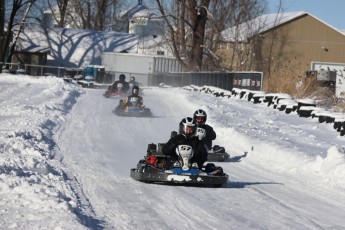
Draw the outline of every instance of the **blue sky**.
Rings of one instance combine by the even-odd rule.
[[[345,0],[282,0],[284,12],[301,11],[305,11],[311,14],[326,23],[338,29],[345,29]],[[277,8],[280,1],[278,0],[266,0],[269,4],[270,12],[277,12]]]

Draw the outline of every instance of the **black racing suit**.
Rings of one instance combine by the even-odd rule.
[[[121,88],[121,92],[118,93],[127,94],[128,91],[130,87],[129,88],[129,83],[123,80],[118,80],[114,82],[111,88],[113,93],[117,93],[118,92],[118,88]],[[120,86],[122,87],[119,87]]]
[[[131,108],[136,108],[141,109],[143,105],[143,100],[141,96],[135,95],[131,95],[127,97],[124,104],[126,107],[126,109]]]
[[[180,134],[178,134],[170,139],[167,143],[165,143],[162,149],[162,153],[169,157],[172,163],[178,160],[178,157],[176,153],[176,147],[179,145],[189,145],[193,147],[194,153],[190,161],[191,163],[196,162],[198,165],[200,170],[201,169],[205,161],[207,161],[207,151],[205,147],[203,142],[198,139],[198,137],[194,136],[189,139],[187,139],[184,135]]]

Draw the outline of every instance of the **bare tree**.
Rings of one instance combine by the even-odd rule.
[[[242,71],[253,70],[263,71],[265,76],[265,89],[272,87],[272,82],[271,75],[272,71],[278,63],[279,58],[275,57],[277,50],[276,48],[283,47],[281,43],[277,44],[276,34],[276,30],[268,30],[274,27],[280,22],[283,13],[282,0],[279,0],[277,13],[271,14],[264,14],[267,7],[264,2],[254,5],[249,4],[241,6],[239,13],[234,19],[236,21],[235,26],[229,29],[230,36],[226,38],[229,41],[228,46],[230,46],[230,51],[226,54],[229,58],[228,67],[232,70]],[[253,12],[249,14],[248,12]]]
[[[105,24],[109,18],[113,18],[112,13],[112,7],[119,6],[119,0],[87,0],[89,1],[81,0],[74,0],[72,9],[73,8],[74,12],[70,12],[71,18],[73,18],[75,24],[79,28],[88,29],[103,30],[106,26]]]
[[[120,0],[45,0],[46,8],[50,10],[55,21],[60,28],[68,27],[84,29],[90,29],[103,30],[107,27],[106,23],[110,24],[114,17],[114,8],[119,7],[120,3]]]
[[[91,1],[75,1],[74,6],[76,13],[80,19],[80,20],[82,24],[80,25],[82,29],[90,29],[91,27]]]
[[[21,32],[22,32],[23,28],[29,14],[31,8],[36,1],[37,0],[30,0],[21,6],[25,7],[24,6],[26,7],[23,17],[22,15],[22,18],[18,24],[18,28],[20,28],[16,32],[15,36],[14,36],[9,48],[9,53],[7,57],[7,62],[10,62],[12,58],[12,55],[14,51],[16,44]]]
[[[8,18],[6,30],[6,34],[2,40],[2,47],[3,47],[0,58],[0,62],[4,62],[5,61],[10,62],[12,54],[14,50],[15,45],[19,35],[21,32],[31,8],[36,1],[37,0],[13,0],[10,5],[8,2],[8,8],[7,8],[10,12],[10,14]],[[16,32],[14,29],[15,26],[18,26],[18,30]],[[6,12],[5,14],[5,20],[6,18]],[[12,34],[15,33],[14,35]]]
[[[205,34],[205,29],[207,17],[207,10],[211,0],[202,0],[200,5],[198,5],[196,0],[187,0],[175,1],[173,7],[176,13],[172,11],[169,12],[167,7],[164,7],[161,0],[156,0],[157,5],[160,12],[164,19],[168,29],[168,33],[165,37],[168,41],[174,54],[184,66],[192,70],[201,70],[202,66],[203,47]]]
[[[172,1],[156,0],[157,6],[162,18],[165,20],[166,28],[164,35],[166,40],[169,44],[174,54],[187,69],[196,71],[207,70],[222,70],[226,67],[222,66],[224,56],[216,54],[222,42],[222,31],[229,27],[240,23],[250,19],[262,13],[261,3],[265,0],[244,0],[240,1],[236,0],[178,0]]]
[[[266,62],[262,63],[261,69],[265,72],[266,79],[265,84],[265,88],[268,90],[272,90],[272,89],[277,82],[274,82],[272,75],[272,71],[274,67],[274,66],[278,64],[274,59],[274,51],[277,41],[276,39],[277,35],[276,30],[273,30],[272,32],[268,34],[269,38],[265,39],[270,41],[268,43],[268,48],[265,60],[267,60]],[[274,24],[273,26],[277,25],[281,20],[282,15],[284,11],[283,6],[283,4],[282,0],[280,0],[278,6],[276,15],[274,20]],[[278,82],[279,84],[279,79]]]
[[[251,69],[253,64],[252,59],[253,53],[254,53],[253,49],[255,48],[255,39],[251,39],[257,37],[265,22],[257,22],[256,18],[264,13],[266,9],[265,1],[259,0],[245,0],[241,1],[234,1],[230,8],[232,9],[227,20],[229,22],[229,26],[223,34],[225,38],[226,42],[226,48],[219,51],[220,55],[226,58],[225,62],[228,70],[247,70]]]
[[[229,7],[233,1],[216,1],[218,2],[211,1],[210,7],[207,11],[207,16],[208,22],[207,20],[205,35],[204,44],[202,45],[203,51],[203,70],[223,70],[224,68],[222,64],[222,57],[216,54],[221,40],[221,33],[225,28],[227,23],[227,18],[229,14]]]
[[[0,62],[4,59],[2,58],[1,57],[5,56],[3,55],[5,52],[4,48],[5,34],[4,28],[5,24],[5,0],[0,0]],[[1,70],[3,68],[0,68],[0,72]]]
[[[68,8],[70,0],[47,0],[47,4],[49,9],[53,16],[53,17],[57,23],[57,26],[61,28],[65,27],[68,20],[66,20],[67,15],[69,10]],[[56,8],[57,6],[57,10],[56,12]]]
[[[104,24],[106,16],[107,16],[107,11],[109,7],[113,1],[111,0],[97,0],[96,3],[96,7],[95,18],[94,22],[95,21],[94,29],[99,30],[103,30],[105,26]]]

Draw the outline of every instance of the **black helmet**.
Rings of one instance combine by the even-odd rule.
[[[183,118],[181,122],[179,124],[179,133],[186,137],[188,139],[194,136],[195,136],[198,124],[197,126],[197,124],[195,120],[194,120],[190,117],[185,117],[187,118]]]
[[[132,76],[130,79],[131,81],[135,81],[135,77]]]
[[[207,115],[205,111],[201,109],[198,109],[200,110],[196,110],[194,113],[193,118],[199,125],[201,125],[205,124],[207,119]]]
[[[120,80],[124,81],[126,78],[127,77],[123,74],[122,73],[119,77]]]
[[[139,91],[139,87],[137,86],[133,86],[132,90],[132,94],[134,94],[138,95]]]

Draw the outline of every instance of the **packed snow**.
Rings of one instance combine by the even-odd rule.
[[[111,112],[119,101],[103,97],[104,89],[84,89],[74,83],[69,83],[54,77],[33,77],[20,75],[0,74],[0,229],[225,229],[345,229],[345,223],[345,191],[345,139],[327,123],[319,123],[316,119],[299,117],[296,112],[288,114],[268,106],[264,103],[256,104],[237,97],[216,97],[210,93],[169,87],[145,87],[142,94],[145,106],[152,110],[153,118],[118,117]],[[213,127],[218,136],[214,143],[224,147],[231,156],[228,162],[216,162],[229,176],[229,182],[221,188],[165,185],[138,182],[130,177],[130,171],[145,154],[148,143],[165,143],[169,138],[170,132],[178,129],[178,124],[183,117],[191,116],[196,109],[204,109],[208,115],[207,123]]]

